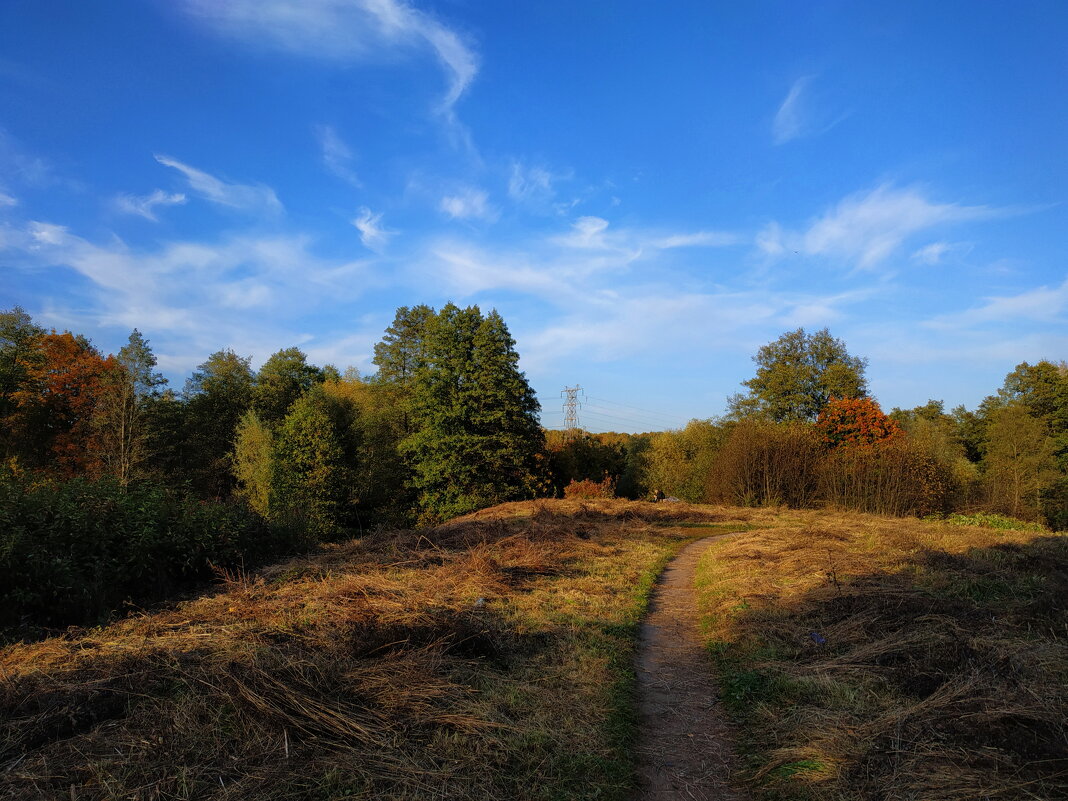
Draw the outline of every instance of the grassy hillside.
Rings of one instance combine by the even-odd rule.
[[[733,514],[674,504],[555,501],[504,505],[428,530],[383,532],[248,576],[234,575],[221,591],[161,612],[0,651],[0,799],[157,799],[622,798],[632,789],[632,643],[652,580],[665,560],[685,542],[719,527],[737,528]]]
[[[1068,537],[1037,530],[1006,530],[1005,519],[956,517],[941,523],[858,515],[760,513],[775,529],[755,530],[715,543],[698,569],[699,598],[710,642],[720,668],[725,700],[739,725],[741,744],[758,797],[767,799],[967,801],[973,799],[1054,799],[1068,796]]]

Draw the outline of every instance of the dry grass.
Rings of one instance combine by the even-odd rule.
[[[753,787],[766,799],[912,799],[919,801],[1068,798],[1068,537],[1033,531],[1013,531],[852,514],[793,512],[776,517],[764,512],[754,523],[778,521],[780,528],[752,531],[717,543],[698,567],[699,596],[711,645],[721,667],[725,700],[740,724]]]
[[[633,786],[628,744],[633,736],[631,656],[634,631],[654,576],[671,553],[707,526],[735,521],[731,514],[677,504],[656,505],[615,501],[559,501],[503,505],[430,530],[382,532],[247,576],[231,576],[219,592],[109,626],[0,649],[0,799],[468,799],[623,797]]]

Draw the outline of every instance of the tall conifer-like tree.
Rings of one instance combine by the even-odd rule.
[[[378,368],[378,376],[381,380],[403,384],[409,384],[419,368],[425,362],[425,340],[428,327],[435,318],[435,309],[425,305],[410,307],[404,306],[397,310],[393,323],[387,328],[381,341],[375,345],[373,362]]]
[[[373,363],[379,368],[374,380],[394,408],[402,438],[413,433],[413,382],[418,371],[426,362],[426,340],[429,328],[437,318],[433,308],[425,305],[399,307],[397,311],[393,323],[387,328],[381,341],[375,345]]]
[[[440,520],[500,502],[533,496],[538,486],[538,461],[545,445],[537,416],[540,406],[523,373],[518,368],[518,355],[503,319],[495,311],[484,318],[477,306],[462,309],[450,303],[427,324],[424,341],[423,363],[415,370],[412,383],[413,431],[401,444],[402,452],[409,456],[424,521]]]

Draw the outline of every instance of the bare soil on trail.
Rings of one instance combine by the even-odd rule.
[[[700,636],[693,581],[696,564],[715,536],[689,544],[664,570],[651,598],[648,613],[640,631],[636,659],[641,740],[639,746],[640,801],[667,801],[677,799],[692,801],[744,801],[748,796],[732,786],[738,767],[732,748],[733,736],[720,703],[711,661]]]

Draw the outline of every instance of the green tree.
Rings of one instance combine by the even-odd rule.
[[[272,451],[269,507],[272,518],[281,521],[300,521],[308,532],[321,539],[329,538],[337,534],[345,513],[346,489],[349,483],[343,443],[343,432],[339,431],[328,397],[320,391],[307,393],[296,402],[278,430]]]
[[[242,416],[237,429],[232,459],[234,475],[237,481],[235,494],[243,499],[255,511],[265,518],[269,513],[272,466],[273,439],[270,429],[265,426],[254,411],[249,410]]]
[[[407,398],[406,391],[395,383],[364,379],[351,367],[341,378],[323,383],[323,392],[341,406],[351,408],[353,455],[348,457],[351,473],[351,499],[353,511],[358,517],[357,523],[373,521],[398,526],[408,525],[415,502],[415,495],[410,485],[411,472],[406,461],[399,451],[399,444],[406,435],[403,403]]]
[[[426,364],[426,340],[429,328],[436,320],[436,311],[425,304],[412,307],[403,306],[397,310],[393,323],[385,330],[382,340],[374,346],[373,362],[378,369],[375,381],[393,387],[392,395],[396,403],[403,436],[411,434],[413,430],[413,386],[418,370]]]
[[[102,457],[106,470],[123,488],[140,475],[149,456],[149,406],[158,398],[166,380],[155,369],[157,361],[147,341],[138,330],[134,329],[124,347],[118,352],[116,369],[111,370],[104,379],[101,396],[94,410],[94,423],[101,441]]]
[[[1068,431],[1068,363],[1062,361],[1057,364],[1043,360],[1033,365],[1026,362],[1020,364],[1007,376],[999,395],[1009,401],[1018,401],[1025,405],[1032,416],[1047,421],[1052,434]]]
[[[291,347],[273,354],[258,371],[252,391],[252,406],[263,423],[273,425],[281,422],[294,402],[313,386],[323,381],[324,375],[322,370],[307,363],[306,356],[299,348]]]
[[[988,430],[988,442],[984,463],[989,502],[993,509],[1016,517],[1035,518],[1040,513],[1042,493],[1057,480],[1054,441],[1048,436],[1046,424],[1029,413],[1027,408],[1021,402],[1011,402],[993,411]]]
[[[503,319],[495,311],[484,317],[477,306],[462,309],[450,303],[428,324],[423,341],[423,361],[413,376],[413,431],[400,445],[410,462],[424,520],[438,520],[508,500],[532,496],[538,488],[544,440],[537,416],[540,406],[523,373],[518,368],[518,355]]]
[[[165,485],[177,492],[189,484],[188,467],[194,463],[194,442],[189,438],[193,428],[189,421],[188,406],[172,389],[167,388],[154,397],[146,398],[145,410],[147,438],[146,447],[147,457],[144,467],[145,473],[154,481]]]
[[[225,349],[212,354],[193,374],[187,382],[184,394],[186,403],[185,417],[187,445],[184,467],[194,486],[200,493],[212,497],[226,497],[234,485],[229,456],[232,449],[238,422],[250,405],[254,380],[249,358],[239,356],[231,350]]]
[[[18,410],[17,393],[24,387],[31,371],[39,366],[44,357],[40,339],[46,334],[19,305],[8,311],[0,311],[0,456],[8,457],[16,454],[25,444],[18,441],[12,418]]]
[[[409,384],[419,369],[425,362],[425,343],[428,327],[435,318],[435,309],[425,305],[410,307],[404,306],[398,308],[393,322],[386,330],[381,341],[374,346],[373,363],[378,367],[378,376],[380,380]]]
[[[1022,403],[1033,417],[1042,421],[1051,440],[1059,474],[1042,489],[1040,502],[1043,514],[1049,524],[1057,529],[1068,528],[1068,363],[1062,361],[1058,363],[1043,360],[1034,364],[1022,363],[1007,375],[999,396],[1003,400]]]
[[[864,373],[867,361],[849,354],[844,343],[833,337],[826,328],[809,335],[800,328],[783,334],[776,341],[762,347],[754,358],[757,368],[755,377],[742,383],[750,389],[746,395],[736,394],[729,399],[729,410],[732,417],[761,416],[776,422],[814,421],[831,398],[859,398],[868,395]]]

